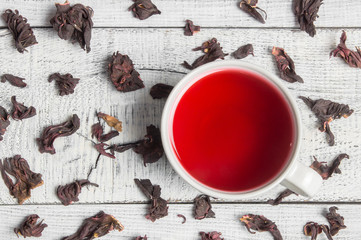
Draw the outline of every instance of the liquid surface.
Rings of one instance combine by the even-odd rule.
[[[177,153],[180,162],[187,172],[200,182],[212,188],[225,191],[248,191],[267,184],[281,172],[293,151],[293,145],[295,138],[295,125],[290,107],[278,89],[261,76],[241,70],[229,69],[212,73],[202,78],[189,88],[179,102],[174,115],[173,130],[174,148]]]

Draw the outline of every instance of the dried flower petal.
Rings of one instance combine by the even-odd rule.
[[[122,122],[120,121],[116,118],[106,114],[100,112],[100,113],[97,114],[98,117],[103,119],[104,120],[105,120],[108,125],[109,126],[115,129],[119,132],[123,131],[122,130]]]
[[[340,42],[336,49],[335,48],[332,52],[331,50],[330,56],[339,57],[343,59],[349,66],[354,67],[361,68],[361,52],[360,48],[356,47],[356,50],[358,51],[353,51],[347,48],[346,44],[345,43],[347,39],[346,33],[344,30],[341,36],[340,41]]]
[[[4,74],[1,78],[1,82],[5,83],[7,81],[12,85],[18,87],[23,88],[27,86],[27,84],[22,81],[26,79],[24,78],[19,77],[9,74]]]
[[[73,202],[77,202],[79,201],[78,197],[81,192],[82,187],[89,185],[97,187],[100,185],[93,183],[86,179],[82,179],[84,180],[76,180],[76,181],[66,185],[62,186],[63,185],[58,186],[57,191],[57,195],[58,197],[61,201],[63,205],[67,206],[71,204]]]
[[[197,26],[192,23],[194,22],[190,20],[186,20],[186,24],[184,28],[184,35],[189,36],[193,36],[195,32],[196,33],[200,31],[200,26]]]
[[[186,217],[185,216],[181,214],[177,214],[177,217],[179,217],[183,219],[182,224],[186,223]]]
[[[300,25],[300,30],[305,31],[312,37],[316,34],[316,30],[315,27],[314,22],[318,16],[317,14],[321,5],[323,0],[295,0],[294,3],[294,12]]]
[[[88,240],[101,237],[107,234],[111,231],[116,230],[120,232],[120,231],[124,230],[124,228],[122,224],[116,219],[111,215],[107,214],[106,214],[102,211],[99,212],[99,213],[95,215],[84,220],[83,223],[76,233],[70,236],[63,238],[63,240]]]
[[[258,215],[248,214],[249,215],[244,215],[240,220],[244,223],[247,229],[250,233],[254,234],[255,232],[250,231],[251,229],[257,231],[261,232],[264,231],[269,231],[275,240],[281,240],[283,239],[280,232],[277,227],[276,224],[262,215]]]
[[[150,1],[152,0],[133,0],[134,4],[133,4],[129,7],[129,11],[132,11],[135,17],[141,20],[142,20],[146,19],[155,14],[161,14],[161,10],[160,12],[155,5]]]
[[[110,140],[115,137],[119,135],[119,132],[114,130],[115,131],[110,131],[109,133],[105,134],[103,134],[103,129],[99,122],[97,123],[92,125],[92,138],[95,137],[98,141],[103,142],[109,141]]]
[[[64,75],[62,75],[58,73],[54,73],[49,76],[48,81],[51,82],[54,80],[56,81],[56,84],[59,90],[59,94],[60,96],[67,95],[74,93],[74,89],[79,82],[80,79],[78,78],[73,78],[73,76],[72,75],[68,73]]]
[[[31,197],[31,190],[42,185],[43,184],[42,175],[31,171],[28,164],[26,160],[19,155],[16,155],[12,158],[5,158],[2,162],[0,159],[0,168],[1,174],[5,184],[8,188],[11,195],[15,198],[17,198],[19,204],[22,204],[23,202]],[[13,176],[16,180],[15,185],[11,178],[7,175]]]
[[[287,189],[282,192],[281,192],[277,198],[273,200],[273,199],[268,200],[267,203],[273,205],[273,206],[278,205],[281,203],[284,198],[293,194],[297,195],[298,197],[298,194],[288,189]]]
[[[280,72],[280,77],[284,80],[291,83],[298,82],[302,83],[304,82],[302,78],[298,75],[296,74],[295,70],[295,66],[293,61],[282,48],[274,47],[273,46],[272,53],[275,57],[277,64],[278,69]]]
[[[153,86],[150,91],[150,95],[151,95],[153,99],[158,99],[167,98],[174,87],[166,84],[158,83]]]
[[[117,90],[121,92],[127,92],[134,91],[145,87],[139,74],[135,69],[132,61],[128,55],[123,55],[117,52],[113,54],[111,61],[108,66],[110,74],[110,78]]]
[[[216,38],[212,38],[212,39],[203,43],[202,46],[193,49],[193,51],[196,51],[201,50],[204,54],[205,55],[201,56],[194,61],[191,66],[188,62],[184,61],[182,65],[186,68],[191,70],[196,68],[207,63],[214,61],[218,59],[224,59],[224,57],[228,55],[223,52],[222,48]]]
[[[14,120],[21,120],[32,117],[36,115],[36,110],[33,106],[27,107],[22,104],[17,102],[15,96],[12,96],[11,101],[13,105],[13,107],[11,115]]]
[[[121,153],[130,149],[132,149],[138,146],[146,140],[140,140],[135,142],[129,143],[114,145],[109,146],[111,147],[106,148],[111,151],[112,155],[115,152]]]
[[[113,154],[106,152],[105,146],[106,148],[108,145],[104,143],[97,143],[99,144],[95,144],[94,146],[98,152],[102,155],[106,156],[107,157],[111,157],[109,158],[115,159],[115,156]]]
[[[200,219],[209,218],[215,218],[215,213],[211,210],[212,208],[209,196],[203,194],[198,196],[194,199],[194,206],[195,204],[194,213],[195,219],[202,220]]]
[[[160,197],[161,193],[161,189],[159,185],[153,185],[149,179],[134,179],[135,183],[146,196],[148,198],[151,200],[151,204],[149,208],[149,213],[145,217],[153,222],[159,219],[168,215],[168,210],[167,201]]]
[[[61,39],[68,40],[70,39],[73,42],[78,42],[82,48],[88,52],[91,50],[90,45],[92,27],[93,27],[92,17],[94,13],[92,8],[85,6],[81,4],[76,4],[71,7],[68,0],[64,4],[56,3],[55,5],[57,9],[55,16],[51,18],[50,23],[53,27],[58,33],[58,35]]]
[[[304,234],[307,236],[311,236],[311,240],[316,240],[318,235],[323,231],[326,235],[329,240],[333,240],[332,236],[330,235],[330,231],[328,226],[324,225],[319,225],[318,223],[312,222],[308,222],[304,227]]]
[[[139,236],[134,239],[136,240],[147,240],[148,239],[146,235],[143,237]]]
[[[203,232],[200,232],[201,238],[201,240],[223,240],[225,239],[220,237],[222,233],[214,231],[212,232],[207,233]]]
[[[327,133],[329,137],[328,142],[330,146],[334,145],[334,137],[330,129],[329,124],[331,122],[335,119],[339,119],[342,117],[346,118],[350,116],[355,110],[350,109],[348,105],[336,103],[329,100],[320,99],[316,100],[311,99],[306,97],[300,96],[299,98],[303,100],[306,105],[308,106],[318,119],[321,125],[319,129],[323,132]]]
[[[15,41],[15,45],[17,49],[20,53],[22,53],[27,50],[24,48],[37,44],[36,38],[30,26],[27,22],[27,19],[20,15],[19,14],[18,10],[15,10],[15,14],[12,10],[8,9],[2,14],[2,18],[4,19],[8,26],[8,28],[12,34]]]
[[[318,162],[316,158],[317,157],[314,157],[314,161],[311,165],[310,167],[320,174],[323,179],[326,180],[330,177],[331,177],[333,173],[341,173],[341,171],[339,168],[339,166],[342,160],[345,158],[349,159],[349,156],[346,154],[340,154],[333,162],[331,166],[330,167],[326,164],[323,164],[323,162]]]
[[[39,149],[40,153],[44,153],[44,152],[52,154],[55,154],[55,149],[53,145],[54,142],[56,138],[61,137],[69,136],[76,132],[79,129],[80,125],[80,121],[79,117],[75,114],[73,114],[72,118],[69,120],[60,124],[51,126],[45,128],[40,138],[37,138],[37,142],[39,146]]]
[[[330,228],[330,234],[333,236],[337,234],[341,229],[345,229],[346,227],[344,224],[344,216],[343,218],[340,214],[336,213],[337,207],[334,206],[329,208],[329,213],[326,214],[326,217],[331,227]]]
[[[248,44],[244,45],[240,47],[235,51],[231,54],[234,58],[238,59],[242,59],[246,57],[251,54],[254,56],[254,52],[252,51],[254,51],[253,46],[252,44]]]
[[[267,20],[267,15],[265,11],[262,9],[256,6],[256,5],[258,2],[258,0],[242,0],[240,3],[240,8],[247,13],[260,22],[264,24],[266,18]],[[257,10],[259,10],[265,14],[265,19],[263,17]]]
[[[14,231],[19,238],[19,235],[23,236],[24,238],[29,237],[41,237],[44,229],[45,228],[49,226],[47,224],[43,224],[43,219],[40,223],[36,224],[38,219],[39,219],[39,216],[35,214],[27,216],[26,220],[21,224],[19,228],[15,228]]]
[[[6,128],[10,125],[9,116],[10,116],[6,110],[6,109],[1,106],[0,107],[0,141],[4,140],[3,139],[3,135],[5,134],[6,130]]]

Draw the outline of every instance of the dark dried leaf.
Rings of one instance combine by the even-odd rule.
[[[307,236],[311,236],[311,240],[316,240],[318,235],[323,231],[326,235],[328,239],[329,240],[333,240],[332,236],[330,235],[330,231],[328,226],[324,225],[319,225],[318,223],[312,222],[308,222],[304,227],[304,234]]]
[[[127,92],[134,91],[145,87],[139,74],[135,69],[132,61],[128,55],[123,55],[117,52],[113,54],[111,61],[108,66],[110,74],[110,78],[117,90],[123,92]]]
[[[326,180],[330,177],[331,177],[333,173],[341,173],[341,171],[339,168],[339,166],[342,160],[345,158],[349,159],[349,156],[346,154],[341,154],[333,161],[331,166],[327,166],[329,165],[322,163],[324,162],[318,162],[318,161],[315,156],[314,158],[314,162],[313,162],[310,167],[320,174],[323,179]]]
[[[234,58],[238,59],[242,59],[246,57],[251,54],[254,56],[254,52],[252,51],[254,51],[253,46],[252,44],[248,44],[244,45],[240,47],[235,51],[231,54]]]
[[[133,4],[129,7],[129,11],[132,11],[134,16],[135,17],[141,20],[144,20],[155,14],[161,14],[161,10],[160,12],[155,5],[150,1],[152,0],[133,0],[134,4]]]
[[[200,31],[200,26],[197,26],[192,23],[194,22],[190,20],[186,20],[186,24],[184,28],[184,35],[189,36],[193,36],[195,32],[196,33]]]
[[[80,121],[79,117],[75,114],[73,114],[72,118],[69,120],[60,124],[51,126],[45,128],[40,138],[37,138],[37,142],[39,147],[40,154],[41,153],[47,152],[45,153],[55,154],[55,149],[53,145],[54,142],[56,138],[61,137],[69,136],[76,132],[79,129],[80,125]]]
[[[267,203],[273,205],[273,206],[278,205],[281,203],[284,198],[289,196],[293,194],[297,195],[298,197],[298,194],[288,189],[284,190],[286,191],[281,192],[279,196],[275,199],[274,200],[272,199],[268,200]]]
[[[99,122],[97,123],[92,125],[92,138],[95,137],[98,141],[103,142],[109,141],[110,140],[115,137],[119,135],[119,132],[114,130],[109,132],[110,133],[104,134],[103,133],[103,129]]]
[[[103,143],[99,143],[94,145],[95,148],[100,154],[110,158],[115,159],[115,156],[111,153],[106,152],[106,150],[109,148],[105,149],[105,147],[109,146],[107,144]]]
[[[21,120],[32,117],[36,115],[36,110],[33,106],[27,107],[22,104],[17,102],[15,96],[12,96],[11,101],[13,105],[13,109],[12,110],[11,115],[14,120]]]
[[[262,9],[256,6],[256,5],[258,2],[258,0],[242,0],[240,3],[240,8],[244,11],[250,15],[258,21],[264,24],[266,18],[267,20],[267,16],[266,12]],[[258,10],[264,13],[265,15],[265,19],[263,17],[258,11]]]
[[[191,66],[188,62],[184,61],[182,65],[186,68],[191,70],[196,68],[207,63],[214,61],[218,59],[224,59],[224,57],[228,55],[223,52],[222,48],[216,38],[212,38],[212,39],[203,43],[202,46],[193,49],[193,51],[196,51],[201,50],[204,54],[205,55],[201,56],[194,61]]]
[[[151,95],[153,99],[158,99],[167,98],[174,87],[166,84],[159,83],[152,86],[152,87],[150,91],[150,95]]]
[[[10,116],[6,110],[6,109],[1,106],[0,107],[0,141],[4,140],[3,139],[3,135],[5,134],[6,130],[6,128],[10,125],[9,116]]]
[[[83,223],[76,233],[70,236],[68,236],[62,239],[63,240],[90,240],[92,239],[101,237],[107,234],[111,231],[116,230],[120,232],[124,229],[123,225],[116,219],[111,215],[107,214],[106,214],[102,211],[99,212],[99,213],[95,215],[84,220]]]
[[[17,49],[20,53],[22,53],[27,50],[24,48],[37,44],[36,38],[30,26],[27,22],[27,19],[20,15],[19,14],[18,10],[13,11],[9,9],[8,9],[2,14],[2,18],[6,21],[8,28],[12,34],[15,41],[15,45]]]
[[[339,119],[342,117],[346,118],[350,116],[355,110],[350,109],[348,105],[338,103],[327,100],[322,99],[314,100],[306,97],[300,96],[299,98],[303,100],[304,102],[311,110],[316,116],[320,122],[321,126],[319,127],[320,131],[327,133],[329,138],[328,141],[329,145],[334,145],[334,137],[330,129],[329,123],[335,119]]]
[[[17,198],[19,204],[22,204],[23,202],[31,197],[31,190],[42,185],[43,184],[42,175],[31,171],[28,164],[26,160],[19,155],[16,155],[12,158],[5,158],[2,162],[0,159],[0,168],[1,174],[6,186],[7,186],[11,195],[15,198]],[[16,180],[15,184],[13,181],[8,175],[13,176]]]
[[[343,218],[340,214],[336,213],[337,207],[334,206],[329,208],[329,213],[326,214],[326,217],[331,227],[330,228],[330,234],[333,236],[337,234],[341,229],[345,229],[346,227],[346,225],[344,225],[344,216]]]
[[[54,80],[56,81],[56,84],[59,90],[59,94],[60,96],[67,95],[74,93],[74,90],[80,79],[78,78],[73,78],[73,76],[72,75],[68,73],[64,75],[62,75],[59,73],[54,73],[49,76],[48,81],[51,82]]]
[[[43,220],[39,223],[37,225],[37,221],[39,218],[39,216],[35,214],[27,216],[27,217],[23,223],[21,224],[19,228],[15,228],[14,231],[19,238],[19,235],[23,236],[24,238],[29,237],[41,237],[44,229],[45,228],[49,226],[47,224],[43,224]]]
[[[203,194],[198,196],[194,199],[194,218],[200,220],[206,218],[215,218],[215,213],[211,210],[212,208],[209,196]]]
[[[312,37],[316,34],[316,30],[315,27],[314,22],[318,16],[318,12],[323,0],[294,0],[294,12],[300,25],[300,30],[305,31]]]
[[[161,189],[159,185],[153,185],[149,179],[134,179],[135,183],[146,196],[148,198],[151,200],[151,205],[150,205],[148,214],[145,217],[153,222],[159,219],[168,215],[168,210],[167,201],[160,197],[161,193]]]
[[[119,132],[123,131],[122,130],[122,122],[118,120],[118,119],[114,117],[100,112],[101,113],[97,113],[97,117],[102,118],[108,125],[109,126],[115,129]]]
[[[55,5],[57,9],[55,16],[51,18],[50,23],[53,27],[58,33],[58,35],[61,39],[68,40],[70,39],[73,43],[78,42],[82,48],[88,52],[92,49],[90,47],[91,33],[93,25],[92,18],[94,13],[92,8],[85,6],[81,4],[76,4],[71,7],[68,0],[64,4],[56,3]]]
[[[9,74],[4,74],[1,78],[1,82],[5,83],[7,81],[12,85],[17,87],[22,88],[26,87],[28,85],[22,81],[26,79],[24,78],[19,77]]]
[[[224,238],[221,238],[221,235],[222,233],[214,231],[212,232],[207,233],[203,232],[200,232],[201,238],[201,240],[224,240]]]
[[[277,66],[280,73],[280,77],[284,80],[291,83],[298,82],[302,83],[304,82],[302,78],[298,75],[296,74],[295,70],[295,66],[293,61],[282,48],[274,47],[273,46],[272,53],[275,57],[276,63],[277,61]]]
[[[134,239],[136,240],[147,240],[148,239],[146,235],[143,237],[139,236]]]
[[[58,186],[57,191],[57,195],[58,197],[61,201],[63,205],[67,206],[71,204],[73,202],[77,202],[79,201],[78,197],[81,192],[82,187],[89,185],[97,187],[100,185],[93,183],[86,179],[82,179],[84,180],[76,180],[75,182],[62,186],[63,185]]]
[[[177,214],[177,217],[179,217],[183,219],[182,224],[186,223],[186,217],[185,216],[181,214]]]
[[[277,227],[276,224],[262,215],[258,215],[248,214],[249,215],[244,215],[240,220],[244,223],[247,229],[250,233],[254,234],[255,232],[250,231],[251,229],[257,231],[261,232],[264,231],[269,231],[275,240],[281,240],[283,239],[280,232]]]
[[[361,52],[360,48],[356,47],[356,50],[358,51],[353,51],[347,48],[347,47],[345,43],[347,39],[346,33],[344,30],[341,36],[339,46],[338,44],[337,48],[332,51],[331,50],[330,56],[339,57],[343,59],[349,66],[354,67],[361,68]]]

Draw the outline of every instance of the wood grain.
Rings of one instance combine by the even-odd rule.
[[[197,1],[191,0],[154,0],[154,2],[162,13],[143,21],[134,18],[128,10],[133,1],[129,0],[124,0],[120,1],[108,0],[99,1],[89,0],[83,0],[79,1],[71,1],[71,3],[81,3],[89,6],[93,8],[95,13],[93,18],[95,27],[184,27],[186,19],[191,19],[202,27],[237,27],[256,28],[273,27],[280,28],[285,27],[290,28],[299,28],[292,10],[292,1],[276,0],[264,0],[259,2],[258,6],[266,11],[268,16],[265,24],[261,24],[239,9],[238,5],[240,1],[230,0],[220,0],[216,1],[210,0]],[[329,0],[324,2],[319,11],[319,17],[315,23],[316,27],[337,27],[341,28],[346,27],[359,27],[359,22],[361,7],[361,1],[347,1]],[[49,19],[54,15],[56,10],[54,4],[57,0],[3,0],[0,5],[0,11],[7,9],[18,9],[22,15],[26,17],[31,25],[38,27],[50,26]],[[0,26],[5,26],[4,22],[0,20]],[[307,38],[308,36],[305,32],[302,37]]]
[[[321,161],[329,162],[340,153],[347,152],[351,158],[341,163],[342,174],[334,176],[325,182],[320,192],[311,201],[326,201],[361,202],[360,177],[361,161],[359,161],[361,141],[360,123],[361,116],[358,110],[361,106],[359,99],[361,92],[361,71],[347,66],[341,59],[329,58],[329,53],[338,43],[342,31],[336,30],[320,30],[314,38],[305,37],[303,32],[284,29],[208,29],[191,38],[185,37],[180,29],[93,29],[92,50],[88,55],[79,46],[60,39],[52,29],[35,29],[39,44],[30,48],[28,53],[20,54],[11,46],[12,38],[7,30],[0,30],[1,74],[9,73],[25,77],[29,87],[19,89],[6,83],[1,83],[0,104],[10,110],[10,96],[17,95],[17,101],[37,107],[38,115],[32,118],[21,121],[12,121],[0,148],[0,157],[8,157],[19,153],[27,160],[34,171],[42,173],[45,184],[33,191],[33,197],[25,204],[60,203],[55,194],[55,190],[58,185],[86,177],[97,156],[90,140],[90,127],[96,121],[95,114],[96,110],[108,113],[119,118],[124,123],[124,131],[111,142],[120,143],[140,139],[145,133],[145,127],[150,124],[159,125],[164,100],[153,100],[148,93],[152,85],[159,82],[175,85],[187,71],[180,64],[183,60],[192,61],[201,54],[190,50],[211,37],[218,38],[225,51],[230,52],[242,45],[250,42],[254,43],[255,57],[249,56],[244,61],[259,65],[278,75],[271,51],[272,46],[284,47],[288,53],[295,61],[297,73],[304,78],[305,84],[294,84],[284,83],[294,97],[301,95],[317,98],[325,98],[348,104],[356,111],[350,118],[335,121],[331,125],[336,137],[336,146],[330,147],[326,142],[324,134],[318,131],[316,119],[309,109],[298,99],[304,128],[300,161],[309,165],[314,154]],[[80,197],[80,203],[119,203],[140,202],[146,200],[134,184],[133,178],[150,178],[153,182],[162,185],[164,198],[174,202],[190,202],[199,193],[182,180],[172,169],[164,157],[157,163],[144,167],[140,156],[131,151],[118,155],[116,160],[101,158],[98,168],[91,176],[90,180],[99,184],[99,188],[84,189]],[[129,54],[145,83],[146,88],[138,91],[124,94],[117,92],[110,82],[107,75],[107,60],[112,53],[118,50],[124,54]],[[57,139],[55,145],[57,153],[53,155],[38,153],[35,140],[46,126],[66,121],[74,112],[81,118],[81,126],[77,133],[69,137]],[[70,73],[81,79],[73,95],[60,97],[54,83],[47,83],[47,77],[53,72]],[[361,30],[348,30],[349,39],[347,43],[352,49],[361,39]],[[0,188],[0,204],[11,204],[15,203],[2,182]],[[266,195],[247,200],[248,201],[264,201],[277,195],[284,188],[278,187]],[[310,201],[300,197],[290,197],[288,201]]]
[[[142,204],[131,204],[105,205],[95,204],[97,205],[58,206],[44,205],[15,207],[11,206],[1,206],[0,210],[2,214],[0,221],[0,231],[7,240],[13,240],[18,239],[13,232],[13,228],[18,226],[27,215],[35,213],[49,226],[43,231],[43,239],[59,239],[75,232],[85,218],[92,216],[101,210],[116,217],[124,226],[125,230],[121,232],[113,232],[101,238],[102,240],[115,239],[129,240],[141,235],[146,235],[152,240],[172,239],[179,240],[200,240],[199,231],[219,231],[225,239],[237,239],[242,240],[259,239],[272,240],[272,236],[266,232],[250,234],[239,220],[242,215],[251,213],[263,215],[276,223],[285,240],[302,240],[311,239],[303,235],[303,226],[309,221],[314,221],[323,224],[328,224],[325,215],[331,205],[320,204],[307,206],[290,204],[276,207],[260,204],[215,204],[213,208],[216,214],[216,218],[200,220],[194,220],[191,204],[173,204],[169,206],[169,215],[153,223],[144,217],[148,205]],[[340,204],[338,212],[344,217],[347,228],[339,232],[334,239],[341,240],[358,239],[361,234],[359,223],[361,216],[360,205]],[[176,214],[183,214],[187,219],[186,224],[181,224],[182,220]],[[323,233],[317,238],[321,240],[327,240]]]

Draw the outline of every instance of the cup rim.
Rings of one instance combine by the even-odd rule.
[[[224,60],[208,63],[196,68],[184,76],[176,85],[168,97],[162,113],[161,124],[161,137],[164,150],[167,158],[175,171],[187,182],[192,186],[201,192],[213,197],[234,200],[239,200],[252,197],[268,191],[283,180],[294,167],[300,149],[302,128],[300,114],[295,101],[286,87],[282,86],[281,80],[275,75],[267,71],[263,68],[259,66],[237,60]],[[219,190],[209,187],[192,177],[183,167],[179,161],[173,149],[169,127],[169,121],[171,117],[172,110],[179,94],[184,90],[188,83],[195,79],[199,80],[203,74],[223,68],[237,68],[253,72],[262,76],[273,83],[280,90],[287,101],[293,113],[295,124],[295,132],[296,136],[295,141],[295,146],[287,164],[279,175],[270,182],[256,189],[244,192],[231,192]]]

